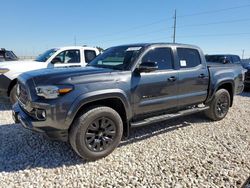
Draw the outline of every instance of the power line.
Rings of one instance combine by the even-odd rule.
[[[243,22],[250,21],[250,18],[247,18],[245,19],[230,20],[224,21],[213,22],[207,23],[198,24],[182,25],[178,26],[178,28],[189,27],[205,26],[212,25],[222,24],[233,23]]]
[[[136,38],[140,37],[144,37],[150,35],[163,32],[167,30],[165,28],[163,29],[155,30],[148,32],[142,34],[142,33],[137,34],[132,36],[133,38],[137,37]],[[109,40],[103,40],[106,42],[112,42],[121,40],[126,39],[128,39],[132,37],[130,36],[123,36],[125,37],[121,37]]]
[[[226,8],[213,10],[208,11],[200,12],[189,14],[178,16],[180,18],[193,16],[202,15],[214,13],[225,12],[223,11],[233,10],[237,9],[250,7],[250,4],[248,4],[244,5],[238,6]]]
[[[221,37],[226,36],[230,36],[245,35],[250,35],[250,33],[226,33],[222,34],[208,34],[196,35],[192,35],[180,36],[178,37],[183,38],[198,37],[219,37],[220,36]]]
[[[222,21],[216,22],[212,22],[199,24],[185,25],[181,25],[177,27],[179,28],[191,27],[204,26],[215,25],[219,24],[234,23],[246,21],[250,21],[250,18],[246,18],[248,19],[231,20]],[[142,37],[143,37],[158,33],[165,31],[167,30],[164,27],[163,29],[155,30],[153,30],[149,32],[140,33],[132,36],[133,37],[137,37],[135,38]],[[124,36],[122,37],[121,37],[109,40],[103,40],[106,42],[111,42],[118,41],[131,38],[131,36]],[[177,37],[173,35],[172,38],[176,38]],[[174,27],[169,27],[167,28],[171,29]],[[173,40],[173,42],[177,41],[175,40],[177,39]],[[179,37],[184,37],[182,36],[181,36]]]
[[[162,19],[146,24],[141,25],[133,27],[132,27],[129,29],[123,30],[113,33],[96,36],[88,36],[91,38],[95,38],[110,37],[114,37],[112,36],[117,35],[129,32],[143,28],[158,24],[163,23],[169,20],[172,20],[172,18],[165,18],[167,19]],[[233,10],[237,9],[250,7],[250,4],[245,4],[247,5],[244,5],[232,7],[221,9],[212,10],[208,11],[200,12],[189,14],[177,16],[177,18],[191,17],[193,16],[209,14],[222,12],[226,11]]]
[[[209,34],[195,35],[179,36],[181,38],[188,38],[203,37],[227,37],[231,36],[246,35],[250,35],[250,33],[222,33],[218,34]],[[158,41],[159,40],[164,40],[167,38],[159,37],[161,38],[150,39],[148,42]]]

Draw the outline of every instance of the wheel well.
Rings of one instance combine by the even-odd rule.
[[[88,103],[82,106],[78,111],[75,117],[77,117],[88,110],[90,108],[94,106],[106,106],[111,108],[118,112],[118,113],[121,117],[123,122],[123,128],[125,136],[128,136],[126,135],[128,132],[128,127],[127,116],[124,104],[123,103],[120,99],[116,98],[109,98],[105,99],[99,100],[92,102]]]
[[[8,94],[9,97],[10,95],[11,89],[16,85],[17,81],[17,79],[13,79],[15,80],[12,80],[8,88],[7,94]]]
[[[234,105],[233,104],[233,95],[234,97],[233,87],[231,83],[225,83],[221,85],[217,90],[217,91],[221,89],[225,89],[229,92],[230,96],[230,101],[231,99],[230,103],[230,106]]]

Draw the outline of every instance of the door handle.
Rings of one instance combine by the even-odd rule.
[[[201,78],[205,78],[207,76],[205,74],[201,74],[197,77]]]
[[[174,76],[172,76],[168,78],[168,81],[172,82],[176,81],[176,77]]]
[[[71,67],[82,67],[79,65],[70,65],[72,66],[68,66]]]

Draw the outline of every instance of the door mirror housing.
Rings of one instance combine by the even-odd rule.
[[[50,62],[53,64],[62,63],[61,59],[57,57],[56,57]]]
[[[137,69],[139,73],[140,72],[149,72],[156,71],[158,69],[158,65],[157,62],[142,62]]]

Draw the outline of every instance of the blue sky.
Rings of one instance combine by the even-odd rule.
[[[7,0],[9,1],[0,0],[0,15],[1,19],[0,36],[0,47],[14,50],[19,55],[36,55],[42,52],[46,49],[59,46],[74,45],[74,38],[76,38],[77,45],[84,45],[99,46],[106,48],[111,46],[129,43],[146,42],[172,42],[173,24],[173,18],[174,10],[177,9],[177,28],[176,41],[180,43],[185,43],[198,45],[203,49],[205,53],[233,53],[242,56],[242,50],[245,49],[245,57],[250,57],[250,0],[194,0],[190,1],[178,0],[109,0],[102,1],[100,0],[35,0]]]

